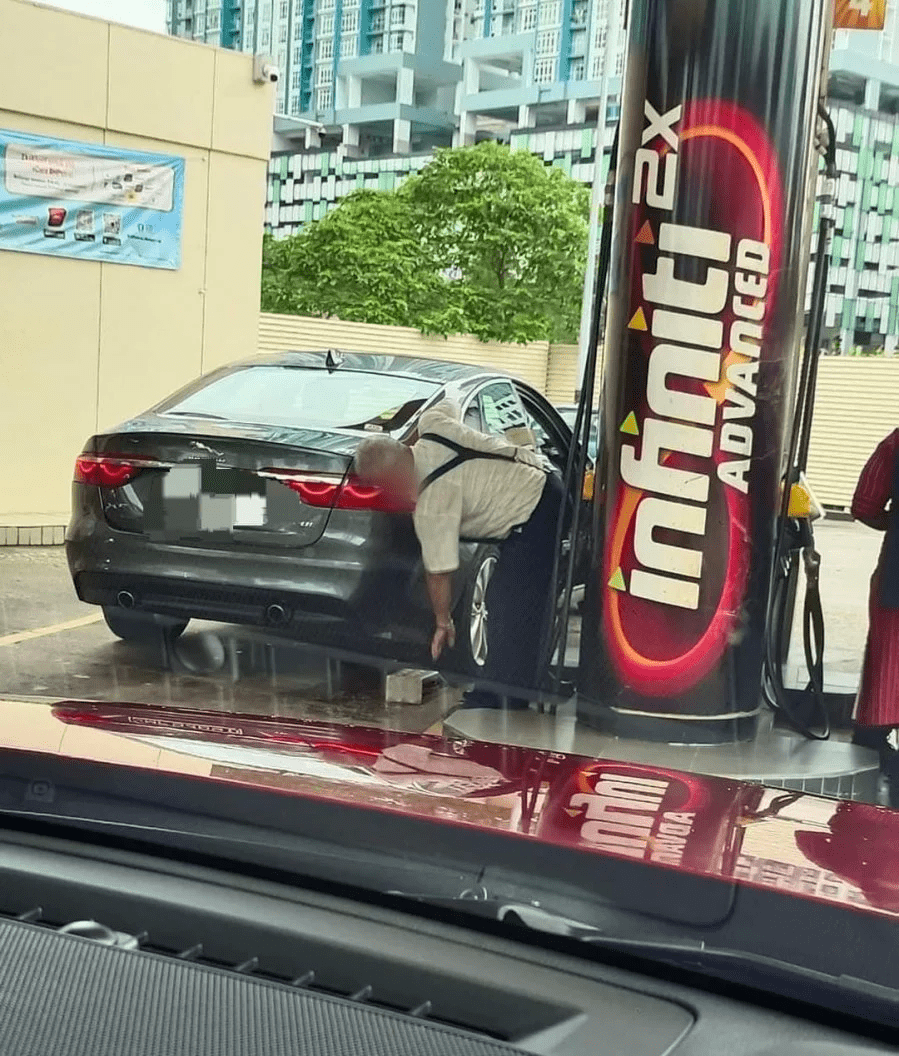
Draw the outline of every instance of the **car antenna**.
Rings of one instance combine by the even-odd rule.
[[[335,349],[328,349],[326,357],[326,369],[328,370],[329,374],[332,373],[342,365],[344,358],[342,354]]]

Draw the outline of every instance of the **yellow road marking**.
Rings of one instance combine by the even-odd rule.
[[[0,637],[0,647],[11,646],[23,642],[51,635],[68,630],[76,629],[101,622],[103,618],[101,614],[95,614],[31,630],[15,633]]]

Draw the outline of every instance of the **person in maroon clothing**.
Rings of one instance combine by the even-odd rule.
[[[899,725],[899,429],[895,429],[878,446],[861,473],[852,502],[852,514],[858,520],[874,529],[885,533],[878,563],[871,580],[869,603],[869,630],[863,666],[861,683],[855,710],[855,742],[880,751],[887,775],[895,786],[899,768],[899,754],[892,749],[888,740],[890,732]]]
[[[811,862],[858,888],[872,906],[899,914],[899,814],[868,804],[853,801],[840,803],[830,821],[826,832],[803,830],[795,832],[795,841],[800,850]]]

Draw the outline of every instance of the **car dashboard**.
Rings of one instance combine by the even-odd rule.
[[[887,1047],[796,1015],[544,949],[503,936],[479,934],[457,925],[181,861],[110,848],[85,847],[74,841],[21,832],[6,833],[0,843],[1,1051],[46,1056],[145,1056],[162,1053],[244,1056],[378,1054],[489,1056],[517,1052],[554,1056],[759,1054],[887,1052]]]

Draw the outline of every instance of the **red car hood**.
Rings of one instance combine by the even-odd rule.
[[[659,867],[760,887],[882,915],[899,916],[899,814],[883,808],[647,766],[522,748],[353,726],[143,706],[72,701],[56,704],[4,701],[0,747],[278,790],[289,795],[355,803],[447,824],[475,826],[587,852],[653,863]]]

